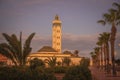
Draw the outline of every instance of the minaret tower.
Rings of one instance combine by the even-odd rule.
[[[56,15],[55,18],[52,23],[52,47],[57,51],[61,53],[61,38],[62,32],[61,34],[61,29],[62,25],[61,27],[61,22],[58,15]]]

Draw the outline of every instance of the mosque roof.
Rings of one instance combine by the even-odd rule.
[[[37,51],[39,52],[58,52],[56,50],[49,46],[44,46],[39,50]]]

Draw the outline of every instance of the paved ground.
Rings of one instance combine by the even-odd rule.
[[[120,80],[120,72],[117,73],[117,76],[113,77],[115,76],[112,76],[112,74],[106,74],[104,71],[94,67],[90,67],[91,72],[93,76],[93,80]]]
[[[100,70],[100,69],[94,67],[90,67],[91,72],[93,77],[93,80],[120,80],[120,72],[117,72],[117,76],[113,77],[115,76],[111,76],[113,75],[111,74],[104,73],[106,72],[104,70]],[[62,80],[62,79],[64,75],[65,74],[55,74],[55,75],[57,78],[57,80]]]
[[[65,74],[55,74],[55,75],[57,79],[58,80],[62,80],[62,79]]]

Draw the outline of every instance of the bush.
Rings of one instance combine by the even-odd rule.
[[[80,65],[85,67],[89,67],[90,63],[90,59],[88,58],[82,58],[81,62],[80,60]]]
[[[65,66],[69,66],[71,62],[71,59],[68,57],[64,57],[62,60],[62,64]]]
[[[44,63],[41,59],[35,58],[31,60],[30,63],[30,68],[33,69],[34,69],[38,67],[45,67],[45,64]]]
[[[26,80],[31,78],[30,74],[27,70],[18,68],[19,67],[4,67],[0,68],[0,73],[1,77],[0,75],[0,80]]]
[[[57,66],[54,68],[54,72],[57,73],[65,73],[67,69],[67,67],[61,66]]]
[[[1,67],[0,70],[0,80],[56,80],[56,77],[51,73],[47,72],[43,69],[41,68],[37,68],[33,70],[31,70],[31,69],[27,67],[27,68],[13,67]]]
[[[66,73],[64,77],[63,76],[63,80],[92,80],[92,76],[90,71],[87,67],[79,66],[73,66],[69,68]]]

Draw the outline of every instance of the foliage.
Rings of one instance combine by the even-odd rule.
[[[14,67],[0,67],[0,80],[56,80],[56,78],[53,74],[45,72],[46,71],[41,68],[37,68],[33,70],[32,70],[27,67],[28,68]]]
[[[48,67],[55,67],[57,62],[57,58],[55,57],[47,57],[49,58],[44,61],[50,66]]]
[[[30,67],[31,69],[35,69],[37,67],[45,67],[45,64],[44,63],[41,59],[35,58],[31,60],[30,63]]]
[[[115,60],[115,62],[119,67],[120,65],[120,59],[116,59],[118,60]]]
[[[69,68],[66,73],[64,77],[63,76],[63,80],[92,80],[92,76],[90,71],[87,67],[79,66],[73,66]]]
[[[64,57],[62,60],[62,64],[66,66],[69,66],[71,62],[71,59],[68,57]]]
[[[93,64],[96,65],[97,59],[97,54],[96,56],[95,52],[90,52],[90,54],[92,58]]]
[[[57,66],[55,67],[54,68],[54,73],[65,73],[66,72],[68,67],[61,66]]]
[[[27,64],[26,63],[27,57],[31,51],[32,49],[30,46],[31,41],[35,34],[36,33],[32,33],[26,40],[23,46],[22,43],[22,33],[20,33],[20,37],[19,40],[15,34],[9,35],[5,33],[3,33],[3,35],[7,42],[5,43],[1,43],[0,46],[0,54],[1,54],[11,60],[14,64],[19,66]]]
[[[114,75],[118,74],[116,73],[115,64],[115,53],[114,55],[115,50],[114,49],[116,36],[117,30],[116,26],[120,25],[120,4],[118,3],[113,3],[114,8],[109,9],[108,12],[109,13],[104,13],[103,15],[103,19],[98,21],[98,23],[100,23],[104,25],[109,24],[112,26],[111,30],[110,39],[111,51],[112,65],[112,74]],[[109,61],[107,58],[107,63],[109,63]]]
[[[62,53],[64,54],[72,54],[72,52],[71,51],[67,51],[67,50]]]
[[[74,51],[74,56],[78,57],[78,55],[79,51],[77,50]]]
[[[56,64],[58,65],[56,66],[61,66],[62,64],[61,60],[60,62],[59,60]]]
[[[80,65],[84,67],[89,67],[90,63],[90,59],[88,58],[82,58],[81,62],[80,60]]]
[[[7,63],[5,62],[0,62],[0,66],[7,66]]]

